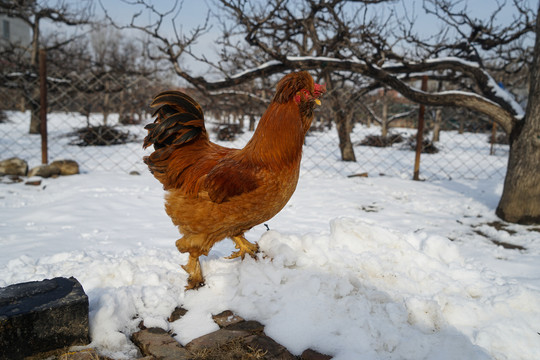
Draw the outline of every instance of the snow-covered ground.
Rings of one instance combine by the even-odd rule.
[[[41,186],[0,183],[0,286],[60,276],[74,276],[80,281],[90,299],[91,345],[103,354],[120,360],[135,357],[137,348],[128,340],[140,322],[173,331],[181,344],[218,328],[210,316],[228,308],[243,317],[263,322],[266,333],[297,355],[309,347],[341,359],[539,359],[540,351],[540,226],[498,225],[494,212],[502,190],[502,175],[486,180],[447,180],[415,182],[401,176],[332,177],[304,169],[296,193],[281,213],[264,225],[256,226],[246,237],[259,243],[262,252],[257,260],[223,259],[235,249],[229,239],[217,244],[202,263],[207,285],[196,291],[184,291],[187,275],[180,267],[188,258],[177,251],[173,243],[180,236],[163,210],[163,192],[159,183],[145,170],[139,177],[120,170],[107,172],[87,171],[80,175],[43,180]],[[108,156],[115,162],[130,156],[141,157],[140,143],[112,147]],[[188,309],[188,314],[170,325],[166,319],[177,305]],[[521,245],[526,250],[511,250],[493,242]],[[318,161],[315,156],[305,161]]]

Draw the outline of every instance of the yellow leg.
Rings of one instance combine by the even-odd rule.
[[[182,267],[189,275],[188,279],[188,283],[185,288],[188,290],[192,289],[196,289],[204,285],[204,281],[198,256],[195,256],[190,254],[188,262],[186,265],[182,265]]]
[[[188,283],[185,288],[188,290],[192,289],[196,289],[204,285],[204,279],[201,268],[199,258],[203,253],[200,249],[186,246],[191,244],[189,237],[184,236],[184,237],[176,241],[176,246],[181,253],[189,252],[189,257],[188,261],[186,265],[182,265],[182,267],[189,275],[188,279]]]
[[[240,250],[233,253],[226,259],[233,259],[239,257],[244,258],[247,252],[251,257],[255,257],[255,254],[258,250],[258,245],[252,243],[245,239],[244,235],[239,235],[237,236],[233,236],[232,239],[235,243],[235,247]]]

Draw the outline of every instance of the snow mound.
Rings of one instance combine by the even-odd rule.
[[[540,323],[540,316],[535,307],[540,301],[540,292],[511,280],[507,280],[462,256],[457,245],[446,238],[420,232],[404,233],[368,221],[350,218],[338,218],[330,222],[330,232],[299,235],[267,231],[259,241],[261,252],[257,259],[227,260],[218,251],[201,260],[207,285],[196,291],[184,291],[187,275],[178,267],[188,259],[171,248],[150,248],[140,245],[132,250],[114,251],[100,250],[63,252],[34,259],[27,255],[11,260],[0,271],[0,285],[59,276],[76,276],[89,296],[92,345],[104,355],[119,359],[134,358],[138,352],[129,339],[140,322],[174,332],[178,341],[184,345],[193,339],[217,329],[210,315],[229,309],[243,317],[263,322],[267,334],[296,354],[310,348],[343,359],[534,359],[539,350],[537,330],[531,325]],[[172,324],[166,320],[175,307],[180,305],[189,310],[186,315]]]

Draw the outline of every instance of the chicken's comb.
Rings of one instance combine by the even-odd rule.
[[[322,85],[315,83],[314,86],[314,95],[317,97],[325,93],[326,91],[326,84]]]

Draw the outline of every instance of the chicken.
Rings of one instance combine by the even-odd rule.
[[[314,106],[320,103],[319,97],[326,91],[325,87],[314,83],[313,79],[306,71],[288,74],[278,82],[274,98],[259,122],[253,136],[243,149],[232,149],[212,143],[205,128],[203,112],[199,104],[186,94],[176,91],[165,91],[156,96],[150,106],[157,108],[154,113],[155,121],[145,127],[148,131],[143,147],[154,146],[154,151],[143,159],[152,173],[164,186],[166,211],[183,236],[175,244],[181,253],[189,253],[188,263],[182,267],[189,275],[186,289],[194,289],[205,284],[198,257],[207,254],[214,244],[226,238],[232,238],[237,249],[229,258],[243,257],[247,254],[254,256],[259,247],[245,239],[244,233],[253,227],[272,218],[285,206],[295,190],[298,181],[303,142],[312,121]]]

